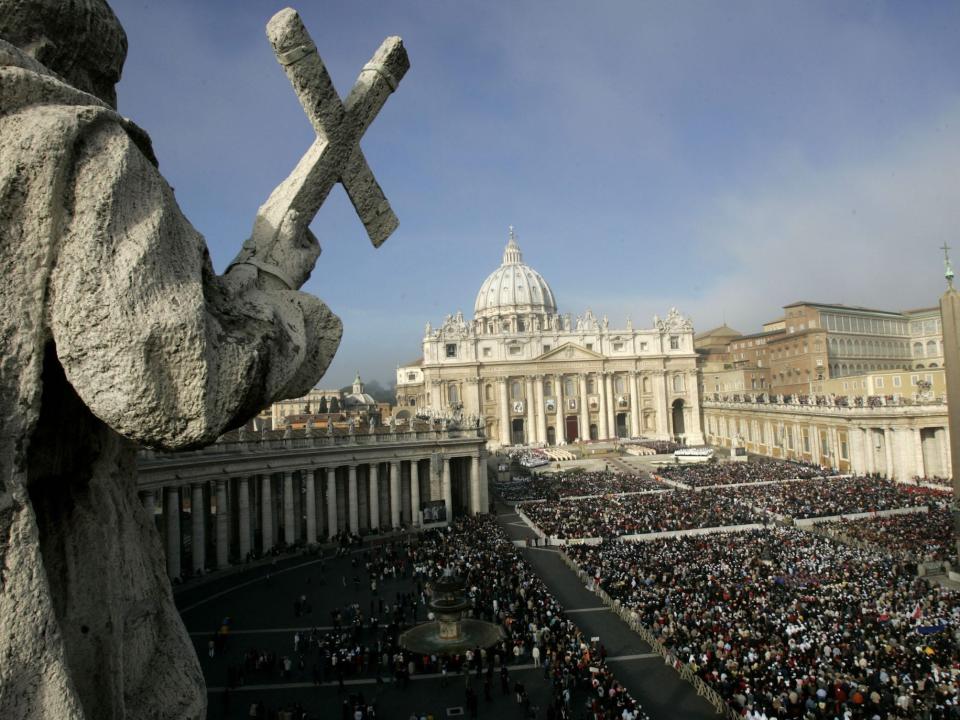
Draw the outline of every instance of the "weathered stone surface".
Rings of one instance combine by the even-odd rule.
[[[175,450],[208,443],[275,400],[304,395],[324,373],[340,341],[341,323],[320,300],[296,290],[308,277],[319,250],[303,216],[285,215],[266,249],[249,242],[228,274],[215,276],[202,238],[181,214],[171,189],[158,172],[146,134],[114,111],[113,83],[120,77],[126,39],[110,9],[100,0],[0,0],[0,267],[5,281],[0,289],[0,717],[108,720],[114,718],[200,718],[206,713],[203,681],[193,648],[172,602],[159,537],[135,495],[134,443]],[[348,148],[328,171],[334,183],[354,153]]]

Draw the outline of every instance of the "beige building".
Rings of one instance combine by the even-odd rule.
[[[575,317],[560,313],[552,289],[540,274],[524,263],[512,229],[501,264],[482,284],[476,298],[473,319],[465,319],[461,312],[448,316],[438,329],[427,323],[420,359],[397,370],[397,410],[404,415],[420,412],[481,417],[492,445],[556,445],[570,442],[636,436],[662,439],[677,438],[693,445],[703,442],[692,323],[672,308],[664,319],[655,317],[652,329],[636,329],[628,318],[624,328],[611,327],[607,317],[597,318],[589,309]]]

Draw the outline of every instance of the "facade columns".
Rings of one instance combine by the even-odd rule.
[[[452,521],[452,490],[450,458],[445,456],[441,461],[442,471],[442,495],[446,511],[446,518],[448,522]]]
[[[241,562],[245,562],[250,554],[251,544],[250,519],[249,494],[249,482],[247,477],[240,477],[238,483],[238,496],[237,500],[238,514],[239,548],[239,553]]]
[[[327,531],[328,537],[333,538],[338,532],[336,493],[336,473],[335,468],[331,467],[326,469],[326,497],[327,519]]]
[[[666,377],[664,370],[656,370],[653,375],[653,384],[654,404],[656,411],[656,431],[658,439],[670,439],[670,435],[667,417],[671,410],[667,402]]]
[[[580,403],[580,426],[579,439],[582,441],[589,440],[589,411],[587,393],[587,373],[581,373],[578,377],[579,381]]]
[[[541,439],[537,437],[536,407],[533,378],[528,376],[525,381],[526,412],[525,433],[527,445],[532,445]]]
[[[539,374],[534,377],[535,384],[534,401],[535,406],[534,409],[538,440],[545,446],[548,445],[547,430],[544,397],[544,375]]]
[[[640,437],[642,434],[640,408],[640,378],[638,372],[630,372],[630,388],[631,430],[630,435],[634,437]]]
[[[293,494],[294,490],[293,483],[293,473],[288,471],[283,473],[283,499],[284,521],[284,543],[288,546],[295,544],[296,536],[295,537],[294,499]]]
[[[471,457],[470,492],[470,514],[475,515],[483,511],[481,504],[481,486],[480,459],[479,455]]]
[[[317,519],[316,496],[315,471],[312,469],[301,472],[305,475],[306,495],[306,532],[307,534],[306,541],[309,546],[317,542]]]
[[[511,444],[511,434],[508,393],[508,379],[498,379],[497,383],[499,399],[500,419],[500,444],[505,446]]]
[[[863,429],[864,434],[865,448],[865,469],[868,474],[872,474],[876,472],[875,452],[873,432],[872,428],[867,427]]]
[[[391,526],[395,529],[400,527],[401,523],[401,493],[400,470],[399,462],[393,461],[389,464],[390,472],[389,484],[390,496],[390,508]]]
[[[192,486],[191,512],[192,530],[192,568],[194,573],[202,572],[205,566],[205,552],[206,548],[205,527],[205,518],[206,510],[204,506],[203,483],[197,483]]]
[[[181,546],[180,523],[180,505],[179,488],[175,487],[164,488],[165,498],[166,541],[167,547],[166,558],[168,574],[171,579],[178,578],[181,574]]]
[[[700,409],[699,380],[697,369],[692,369],[688,371],[689,396],[691,401],[689,405],[690,410],[689,415],[689,423],[685,433],[687,437],[688,444],[699,445],[704,442],[703,435],[703,429],[701,424]]]
[[[420,508],[421,502],[420,498],[419,475],[419,461],[415,459],[410,461],[410,488],[411,510],[411,520],[414,527],[420,527]]]
[[[348,466],[348,485],[347,489],[348,499],[348,524],[351,534],[357,534],[359,530],[359,513],[358,498],[357,475],[357,467],[355,463]]]
[[[271,476],[267,473],[261,477],[261,523],[262,551],[264,555],[271,550],[274,544],[273,537],[273,525]]]
[[[566,413],[564,405],[564,378],[562,374],[554,375],[555,379],[556,414],[555,419],[555,436],[557,445],[565,444],[566,440],[566,423],[565,421]]]
[[[379,467],[379,463],[370,463],[368,466],[368,472],[370,527],[373,532],[379,530],[380,520]]]
[[[597,373],[597,389],[599,396],[598,425],[598,439],[603,440],[609,438],[608,413],[607,384],[610,375],[606,372]]]
[[[608,433],[606,437],[608,438],[617,436],[616,425],[616,398],[614,392],[613,377],[613,373],[606,373],[604,379],[605,392],[601,397],[601,409],[604,404],[603,397],[605,396],[607,423]]]
[[[227,503],[227,493],[226,480],[216,480],[216,541],[217,565],[218,569],[223,569],[229,566],[229,528],[230,518]]]

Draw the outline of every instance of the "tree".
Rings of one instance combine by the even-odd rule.
[[[330,399],[329,408],[329,413],[336,413],[340,412],[340,404],[338,398],[334,396]]]
[[[320,401],[318,409],[318,414],[324,414],[328,413],[328,406],[327,399],[324,395]]]

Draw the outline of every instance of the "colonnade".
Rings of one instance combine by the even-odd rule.
[[[727,446],[738,444],[750,451],[774,457],[802,460],[857,474],[877,474],[891,479],[908,481],[916,477],[950,478],[951,464],[948,429],[944,412],[930,418],[914,417],[868,419],[862,409],[839,409],[831,413],[839,417],[812,416],[784,413],[782,419],[768,416],[754,417],[755,413],[718,412],[707,402],[705,412],[708,443]]]
[[[430,457],[406,460],[401,459],[259,473],[199,482],[164,484],[162,488],[141,490],[140,497],[150,519],[160,518],[160,529],[165,541],[168,574],[173,578],[188,574],[181,564],[186,556],[192,575],[271,552],[275,547],[318,543],[342,533],[364,534],[405,527],[418,528],[436,518],[441,501],[446,520],[457,512],[478,513],[487,511],[487,480],[484,462],[479,453],[460,458],[435,454]],[[189,526],[189,545],[183,537]],[[433,506],[425,522],[425,508]]]

